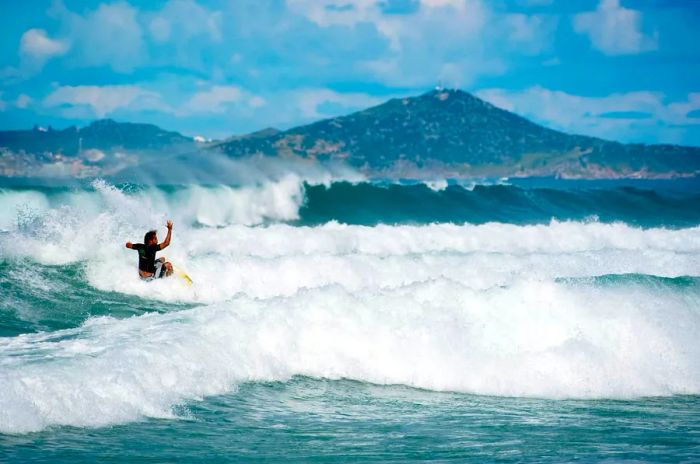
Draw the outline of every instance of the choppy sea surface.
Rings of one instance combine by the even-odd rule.
[[[132,184],[98,181],[67,187],[0,182],[0,462],[245,462],[249,461],[344,462],[368,461],[541,462],[700,462],[700,180],[584,182],[546,179],[413,182],[317,179],[289,173],[247,183]],[[172,245],[161,253],[194,279],[192,287],[177,278],[142,283],[135,272],[137,256],[123,244],[142,241],[144,232],[156,227],[162,241],[167,217],[175,221]]]

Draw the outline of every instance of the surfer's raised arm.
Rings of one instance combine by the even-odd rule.
[[[166,226],[168,230],[165,240],[160,244],[160,250],[162,250],[167,247],[170,243],[173,224],[172,220],[168,220],[166,224]]]

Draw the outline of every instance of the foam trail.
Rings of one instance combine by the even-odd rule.
[[[682,294],[669,289],[600,288],[526,280],[507,288],[475,291],[445,279],[383,291],[352,293],[334,286],[300,292],[291,297],[262,300],[240,297],[225,303],[168,314],[150,314],[123,320],[96,318],[75,329],[0,339],[0,432],[19,433],[39,430],[52,425],[97,426],[132,421],[144,417],[173,417],[173,405],[231,391],[242,382],[284,380],[296,375],[335,379],[348,378],[381,384],[402,384],[429,389],[492,395],[562,398],[626,398],[642,396],[700,393],[700,346],[695,342],[700,325],[697,294]]]

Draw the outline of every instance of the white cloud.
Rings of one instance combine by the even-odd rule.
[[[341,93],[328,89],[305,89],[295,93],[294,98],[296,100],[298,108],[302,117],[308,120],[312,120],[330,117],[338,115],[338,111],[327,111],[322,108],[323,105],[332,105],[338,108],[344,109],[348,112],[376,105],[381,103],[386,99],[371,96],[364,93]]]
[[[60,22],[60,35],[64,38],[61,43],[71,43],[72,47],[67,64],[76,67],[91,67],[108,66],[120,73],[129,73],[141,66],[176,66],[204,71],[201,54],[205,52],[212,52],[211,43],[222,43],[222,13],[205,8],[193,0],[169,0],[158,10],[140,9],[123,0],[101,3],[95,7],[79,13],[68,9],[60,0],[56,0],[49,10],[49,15]],[[154,46],[148,47],[149,38]]]
[[[180,111],[184,113],[198,112],[211,113],[225,113],[229,104],[241,102],[243,96],[243,92],[238,86],[214,86],[206,90],[195,93],[186,103]]]
[[[183,118],[199,114],[248,114],[252,110],[266,106],[267,102],[262,96],[255,95],[237,86],[214,85],[188,94],[182,90],[191,84],[186,81],[166,81],[148,84],[98,86],[94,85],[68,86],[59,86],[41,101],[44,108],[58,108],[64,117],[86,119],[94,117],[102,118],[118,112],[122,115],[147,111],[171,115],[179,118]]]
[[[20,53],[39,58],[47,58],[56,55],[60,55],[64,53],[68,50],[68,44],[63,41],[51,39],[45,30],[33,28],[27,31],[22,35],[20,42]]]
[[[251,108],[259,108],[267,104],[267,101],[262,97],[255,95],[257,96],[253,96],[248,100],[248,104],[249,104]]]
[[[420,0],[420,4],[424,7],[433,8],[452,7],[458,9],[466,9],[466,3],[462,0]]]
[[[504,89],[486,89],[476,92],[477,96],[499,107],[516,113],[549,127],[571,133],[577,133],[624,141],[639,141],[652,134],[661,142],[676,142],[680,132],[670,129],[674,126],[700,124],[700,120],[686,117],[688,113],[700,108],[700,93],[691,93],[686,101],[667,103],[665,95],[659,92],[644,91],[621,93],[600,97],[584,97],[537,86],[521,91],[511,91]]]
[[[15,103],[16,108],[25,109],[33,102],[33,99],[29,96],[25,94],[21,94],[16,98]]]
[[[360,23],[371,23],[379,33],[389,40],[392,49],[397,50],[401,47],[400,39],[401,29],[401,22],[384,17],[379,6],[375,0],[287,0],[286,3],[289,10],[294,14],[303,16],[319,26],[327,28],[333,26],[354,27]]]
[[[92,86],[87,85],[83,86],[62,86],[57,88],[43,100],[43,105],[47,107],[62,107],[68,109],[71,115],[75,115],[77,110],[89,109],[90,113],[99,118],[104,117],[118,110],[127,108],[134,111],[143,110],[155,110],[165,112],[172,111],[162,101],[159,93],[147,90],[135,85],[120,85]]]
[[[423,57],[419,60],[413,61],[409,59],[403,60],[399,58],[385,58],[359,63],[360,69],[366,69],[374,78],[387,85],[402,87],[418,87],[440,83],[446,87],[457,88],[470,87],[478,77],[484,75],[496,75],[504,73],[507,69],[507,65],[505,61],[497,57],[490,57],[468,54],[463,57],[455,58],[457,61],[451,61],[437,57]]]
[[[548,6],[555,2],[553,1],[555,0],[518,0],[518,3],[524,6],[531,7],[544,6]]]
[[[516,48],[520,53],[534,54],[538,54],[547,49],[553,41],[552,38],[557,26],[558,22],[556,17],[549,15],[543,15],[539,14],[531,15],[516,13],[518,14],[507,14],[504,18],[504,25],[510,40],[510,44]]]
[[[491,13],[480,0],[422,0],[417,11],[408,15],[390,15],[382,19],[380,31],[389,39],[390,49],[388,54],[376,60],[372,60],[362,65],[372,73],[372,77],[388,85],[399,86],[416,86],[431,85],[441,81],[446,85],[454,87],[469,86],[480,75],[499,74],[505,70],[505,65],[499,56],[486,52],[483,42],[484,27],[488,24]]]
[[[45,30],[33,28],[26,31],[21,37],[19,51],[23,69],[30,71],[38,71],[43,67],[46,61],[55,56],[59,56],[65,54],[69,48],[67,41],[54,39],[50,38]]]
[[[217,55],[215,66],[219,66],[219,54],[226,50],[224,54],[229,55],[230,44],[223,43],[223,17],[221,12],[208,9],[192,0],[168,0],[160,10],[154,11],[143,10],[139,14],[139,18],[147,27],[154,46],[150,48],[151,57],[149,65],[154,66],[175,66],[209,73],[211,78],[212,71],[211,66],[207,64],[205,57],[209,55]]]
[[[590,39],[593,46],[607,55],[615,55],[636,54],[657,49],[658,45],[656,38],[645,35],[641,30],[642,14],[638,11],[621,7],[619,0],[601,0],[596,10],[592,12],[580,13],[574,17],[573,22],[575,31],[581,34],[585,34]]]
[[[235,112],[240,114],[246,113],[251,109],[261,108],[267,104],[266,99],[259,95],[255,95],[240,87],[232,85],[214,85],[209,87],[205,90],[201,90],[193,94],[181,105],[174,110],[174,114],[181,116],[187,116],[196,113],[203,113],[222,114],[231,112],[234,105],[236,108]]]
[[[150,21],[149,30],[156,41],[161,42],[172,40],[180,42],[203,36],[214,42],[219,42],[222,38],[221,25],[222,17],[220,12],[211,11],[203,7],[193,0],[169,0],[161,10],[156,13],[154,18]]]
[[[287,5],[293,13],[303,15],[321,27],[338,26],[353,27],[359,23],[372,23],[379,33],[388,39],[391,49],[397,51],[402,49],[405,41],[413,39],[420,35],[423,40],[427,39],[423,34],[428,28],[445,36],[449,36],[450,41],[459,41],[462,37],[475,35],[484,25],[487,11],[481,0],[420,0],[417,12],[405,15],[384,15],[377,0],[287,0]],[[432,41],[440,36],[431,36]]]
[[[150,32],[156,42],[166,42],[170,38],[171,34],[171,22],[166,19],[159,16],[150,21],[149,28]]]
[[[344,93],[324,88],[301,88],[269,93],[261,97],[266,100],[266,104],[261,106],[255,106],[256,96],[249,97],[249,93],[244,91],[245,96],[240,103],[235,106],[235,110],[227,114],[227,133],[212,134],[219,136],[235,133],[245,133],[267,127],[275,127],[279,129],[284,129],[358,111],[384,102],[392,96],[377,97],[361,92]]]
[[[700,92],[695,92],[688,95],[687,101],[681,102],[675,102],[668,105],[669,117],[675,124],[694,125],[700,125],[700,118],[694,117],[688,117],[688,113],[700,111]]]
[[[662,116],[664,94],[646,91],[614,94],[602,97],[585,97],[536,86],[522,91],[510,91],[503,89],[487,89],[476,92],[477,96],[497,106],[546,124],[550,127],[570,132],[578,132],[597,135],[602,135],[614,126],[628,123],[624,119],[610,118],[601,115],[614,112],[624,112],[647,113],[654,116]]]
[[[295,13],[304,15],[310,20],[323,27],[334,25],[353,26],[360,22],[375,22],[380,12],[376,0],[287,0],[287,5],[290,10]]]
[[[335,33],[345,36],[352,33],[349,28],[365,31],[368,26],[373,27],[379,37],[387,41],[385,46],[374,46],[375,54],[361,58],[353,70],[362,74],[364,79],[372,79],[389,86],[418,87],[435,84],[439,81],[453,87],[469,87],[480,76],[501,74],[507,71],[511,55],[536,55],[548,50],[553,43],[558,19],[553,15],[508,14],[503,12],[495,3],[482,0],[415,0],[413,8],[401,14],[385,13],[381,2],[374,0],[286,0],[291,14],[302,16],[322,28],[336,28]]]
[[[140,11],[123,1],[109,4],[100,4],[95,10],[91,10],[82,15],[70,11],[60,2],[53,5],[50,14],[60,20],[64,36],[68,38],[73,45],[72,59],[76,64],[86,66],[108,66],[118,72],[129,73],[136,67],[146,62],[148,57],[143,31],[138,16]]]

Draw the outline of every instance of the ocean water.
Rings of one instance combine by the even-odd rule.
[[[249,461],[344,462],[366,461],[545,462],[700,462],[700,180],[575,182],[546,179],[413,182],[366,180],[330,175],[279,172],[247,182],[133,183],[102,181],[64,186],[6,182],[0,186],[0,462],[245,462]],[[123,244],[140,240],[146,230],[157,227],[162,240],[167,217],[175,221],[172,245],[161,253],[194,278],[191,288],[178,279],[142,283],[135,274],[136,255]]]

